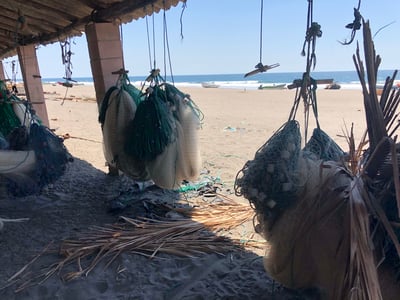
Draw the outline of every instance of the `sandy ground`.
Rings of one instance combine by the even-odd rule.
[[[264,271],[261,258],[266,249],[245,248],[222,255],[207,254],[189,258],[163,254],[157,255],[152,259],[135,254],[121,253],[109,267],[101,264],[85,277],[64,283],[57,274],[42,282],[16,293],[17,287],[40,273],[42,269],[61,259],[56,253],[44,253],[22,273],[25,277],[18,282],[7,280],[41,253],[50,242],[55,250],[62,240],[75,237],[92,225],[104,225],[116,222],[120,214],[131,217],[151,217],[152,212],[144,202],[183,198],[175,192],[152,189],[136,195],[132,205],[119,214],[109,213],[109,203],[134,187],[134,182],[124,176],[114,177],[108,176],[102,149],[102,136],[100,126],[97,120],[98,112],[93,86],[76,86],[67,90],[63,86],[44,85],[46,100],[51,127],[60,136],[70,135],[63,143],[75,159],[69,166],[64,176],[44,190],[42,194],[18,198],[9,197],[0,201],[0,217],[17,218],[30,218],[24,223],[6,223],[0,234],[0,289],[0,299],[304,299],[296,293],[284,289],[273,282]],[[288,118],[295,94],[293,90],[245,90],[229,89],[179,88],[190,95],[205,115],[200,135],[201,152],[203,161],[203,174],[219,180],[218,192],[248,206],[247,200],[236,197],[233,192],[235,177],[246,161],[253,158],[255,152]],[[347,90],[318,90],[319,116],[321,128],[347,151],[346,141],[342,136],[344,128],[354,123],[354,130],[357,140],[362,136],[365,125],[361,91]],[[244,227],[230,233],[232,238],[239,234],[246,238],[255,234],[250,221]],[[211,201],[204,196],[197,195],[196,201]],[[300,105],[298,118],[302,125],[302,109]]]

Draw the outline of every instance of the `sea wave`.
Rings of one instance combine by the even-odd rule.
[[[257,89],[261,86],[271,86],[284,84],[289,85],[303,76],[301,72],[278,73],[270,72],[266,72],[245,78],[243,74],[220,74],[198,75],[182,75],[166,76],[166,81],[180,87],[202,87],[202,83],[212,83],[220,88],[237,89]],[[340,85],[341,89],[361,90],[361,86],[358,75],[355,71],[335,71],[333,72],[312,72],[312,77],[316,79],[329,79]],[[378,72],[377,85],[383,85],[387,77],[393,75],[393,71],[389,70],[383,70]],[[79,77],[74,79],[76,85],[93,85],[93,77]],[[131,83],[140,88],[143,84],[147,76],[129,76]],[[42,82],[54,84],[65,81],[65,79],[57,78],[42,78]],[[319,84],[317,89],[324,89],[327,84]],[[398,79],[396,83],[400,82]]]

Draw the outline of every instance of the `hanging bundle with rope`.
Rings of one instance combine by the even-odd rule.
[[[62,62],[64,66],[65,70],[65,74],[63,78],[65,81],[61,83],[60,84],[68,88],[73,86],[72,82],[76,82],[72,78],[72,67],[73,69],[72,62],[71,58],[73,54],[71,50],[71,40],[72,39],[68,38],[63,42],[60,41],[61,53]]]
[[[263,33],[263,12],[264,2],[265,1],[261,0],[260,15],[260,22],[259,49],[259,61],[260,62],[255,65],[255,70],[253,70],[245,74],[244,77],[246,77],[258,74],[258,73],[262,73],[279,66],[279,63],[274,64],[270,65],[265,65],[262,63],[262,59]]]
[[[164,131],[159,134],[157,131],[145,133],[145,140],[150,140],[152,136],[165,136],[164,142],[158,138],[163,149],[160,153],[147,163],[148,170],[153,181],[158,185],[165,188],[178,188],[183,180],[193,180],[198,178],[201,163],[198,136],[202,114],[189,95],[183,93],[171,84],[165,82],[158,87],[158,94],[161,100],[165,101],[159,109],[160,116],[155,118],[153,121],[163,124],[161,115],[165,119],[164,126],[159,129]],[[165,128],[170,129],[170,134],[166,134]],[[156,148],[161,150],[161,146]]]
[[[155,184],[162,188],[173,189],[178,188],[183,180],[194,180],[198,176],[201,162],[198,144],[198,132],[202,115],[200,111],[190,97],[177,89],[173,84],[167,83],[160,74],[160,70],[156,68],[155,59],[153,64],[150,56],[150,64],[152,70],[140,90],[130,84],[126,71],[122,71],[117,84],[109,89],[99,108],[99,121],[102,125],[105,157],[109,165],[123,172],[135,180],[153,180]],[[164,10],[164,28],[166,41],[166,23]],[[153,38],[154,36],[154,14],[153,16]],[[168,48],[165,42],[164,51]]]
[[[323,299],[397,299],[400,289],[395,275],[400,273],[400,249],[398,225],[400,221],[400,214],[395,208],[400,206],[399,166],[399,153],[394,131],[400,126],[396,124],[400,93],[392,90],[394,78],[388,78],[379,103],[376,91],[376,76],[380,58],[376,57],[368,24],[364,22],[364,46],[367,65],[368,84],[364,78],[364,69],[358,51],[354,59],[363,89],[369,140],[369,147],[363,156],[361,148],[356,151],[362,155],[352,162],[346,160],[347,156],[336,143],[321,129],[318,117],[316,90],[316,82],[310,75],[311,66],[315,65],[315,38],[320,36],[320,29],[312,19],[312,1],[308,0],[309,5],[305,48],[307,59],[306,73],[298,83],[295,101],[288,120],[256,153],[254,159],[247,162],[236,178],[235,187],[236,195],[246,197],[255,210],[255,229],[268,240],[270,247],[268,255],[264,259],[264,267],[273,278],[285,286],[294,289],[313,290]],[[305,126],[308,126],[309,108],[313,112],[317,126],[310,138],[301,150],[300,124],[294,119],[300,100],[305,104]],[[356,158],[353,136],[349,136],[350,152],[347,157]]]
[[[64,173],[67,164],[72,158],[64,146],[62,140],[46,127],[42,125],[40,120],[33,112],[28,101],[23,101],[7,90],[3,81],[0,82],[0,182],[5,185],[7,192],[12,195],[19,196],[40,192],[44,186],[55,181]]]
[[[320,127],[318,117],[316,93],[317,83],[310,75],[312,65],[315,60],[315,50],[316,38],[321,36],[320,27],[312,18],[312,1],[309,1],[306,36],[303,49],[307,46],[307,58],[306,71],[296,85],[296,93],[294,102],[287,122],[256,152],[254,160],[247,162],[237,176],[236,183],[236,193],[247,198],[255,208],[257,212],[263,212],[267,228],[271,228],[282,212],[292,205],[299,189],[303,184],[299,175],[299,157],[306,155],[315,159],[329,160],[331,157],[338,161],[343,157],[344,153],[340,148]],[[295,117],[301,100],[304,105],[304,135],[306,141],[309,122],[310,106],[316,121],[317,127],[314,131],[312,136],[303,149],[301,149],[301,139],[300,126]],[[318,27],[318,31],[313,30]]]
[[[135,118],[137,107],[142,100],[141,92],[131,84],[127,75],[128,71],[121,69],[119,75],[116,85],[109,88],[104,98],[99,107],[99,119],[103,135],[104,154],[109,167],[122,171],[131,177],[136,180],[149,180],[149,175],[145,168],[144,162],[135,159],[131,156],[127,155],[124,149],[127,137],[126,133],[128,124]]]
[[[174,86],[163,81],[156,69],[148,78],[152,83],[145,93],[126,83],[126,73],[120,77],[119,82],[124,82],[119,88],[115,86],[109,89],[100,107],[99,121],[102,125],[105,155],[108,163],[112,166],[122,171],[133,179],[140,180],[152,179],[158,186],[169,189],[178,188],[183,179],[194,179],[198,174],[201,162],[198,144],[198,137],[197,132],[200,126],[201,112],[189,96],[181,92]]]
[[[176,130],[171,107],[172,103],[170,102],[160,84],[161,77],[158,70],[153,70],[150,76],[151,85],[147,90],[146,96],[145,100],[138,105],[137,110],[137,114],[127,129],[128,134],[131,138],[125,145],[125,151],[130,155],[144,161],[152,161],[165,150],[168,145],[176,140]]]

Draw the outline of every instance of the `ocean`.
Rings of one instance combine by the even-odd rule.
[[[291,84],[295,79],[299,79],[303,76],[301,72],[288,72],[284,73],[272,72],[266,72],[244,78],[244,74],[220,74],[198,75],[182,75],[166,76],[166,80],[169,82],[173,82],[176,86],[186,87],[201,87],[201,83],[206,82],[213,82],[221,88],[250,89],[256,89],[261,85]],[[340,84],[342,89],[361,89],[360,82],[356,71],[333,71],[331,72],[314,72],[310,75],[315,79],[333,79],[334,82]],[[378,72],[377,84],[383,84],[388,76],[393,76],[393,70],[382,70]],[[92,77],[71,77],[79,84],[93,84],[93,80]],[[145,80],[146,76],[129,76],[131,83],[139,86]],[[65,81],[61,78],[42,78],[42,83],[55,83]]]

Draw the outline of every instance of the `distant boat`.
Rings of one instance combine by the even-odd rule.
[[[286,88],[286,84],[284,82],[283,84],[279,84],[267,85],[261,85],[257,88],[261,90],[266,89],[284,89]]]
[[[217,88],[221,85],[219,85],[213,82],[203,82],[201,83],[202,87],[207,88]]]
[[[339,89],[342,87],[338,84],[336,83],[330,83],[332,84],[328,84],[325,88],[326,89],[336,89],[334,90]]]

